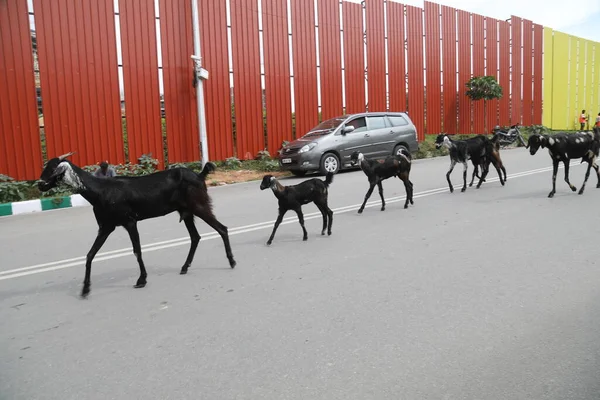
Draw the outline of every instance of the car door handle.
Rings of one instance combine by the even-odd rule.
[[[388,133],[393,134],[395,132],[392,130]]]
[[[369,137],[371,136],[367,133],[363,136],[365,137]]]

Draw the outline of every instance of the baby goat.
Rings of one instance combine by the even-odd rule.
[[[325,234],[327,228],[327,234],[331,235],[333,212],[328,206],[328,188],[333,179],[333,173],[328,171],[325,181],[315,178],[307,180],[295,185],[285,186],[280,183],[276,178],[271,175],[265,175],[260,185],[261,190],[271,188],[278,201],[279,209],[279,213],[271,235],[266,244],[271,245],[275,234],[285,214],[288,210],[292,210],[296,212],[303,231],[303,241],[307,241],[307,232],[304,225],[304,219],[301,206],[313,202],[321,212],[323,217],[323,225],[321,235]]]
[[[488,147],[487,154],[485,161],[485,169],[489,170],[489,164],[491,163],[495,168],[499,176],[501,184],[504,185],[507,180],[506,170],[501,159],[500,154],[500,149],[499,134],[495,133],[486,145]],[[478,165],[473,162],[474,168],[472,177],[472,181],[470,182],[469,186],[470,188],[473,184],[475,177],[480,178],[478,171]],[[482,182],[487,182],[484,178]],[[502,177],[501,170],[504,176]],[[484,168],[482,165],[482,172]]]
[[[376,184],[378,187],[382,203],[381,211],[385,211],[385,202],[383,192],[382,181],[391,177],[396,176],[404,182],[406,193],[405,210],[408,206],[408,203],[413,204],[413,185],[409,178],[412,161],[412,156],[407,150],[402,149],[400,154],[389,156],[384,159],[366,159],[363,154],[358,151],[353,152],[351,156],[351,164],[354,165],[358,162],[360,167],[368,178],[370,187],[365,196],[364,201],[357,213],[362,213],[368,200],[373,191]]]
[[[65,159],[74,153],[69,153],[49,160],[42,171],[38,184],[39,191],[45,192],[63,183],[71,187],[76,193],[80,193],[92,206],[99,229],[95,240],[87,255],[85,267],[85,276],[81,296],[86,297],[90,291],[91,282],[90,278],[92,261],[99,250],[117,226],[123,226],[128,232],[140,270],[140,275],[134,287],[141,288],[146,285],[147,273],[143,262],[137,221],[163,216],[176,211],[180,214],[180,221],[184,221],[191,239],[191,247],[180,273],[185,275],[190,266],[201,237],[194,224],[194,216],[198,216],[219,233],[223,241],[230,267],[234,268],[236,264],[231,250],[227,228],[217,220],[212,211],[212,206],[205,182],[205,176],[216,168],[212,163],[206,163],[201,173],[198,174],[187,168],[175,168],[137,177],[118,176],[110,179],[97,178]]]

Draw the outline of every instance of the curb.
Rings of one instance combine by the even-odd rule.
[[[45,198],[25,201],[0,204],[0,217],[31,213],[47,211],[65,208],[90,206],[90,203],[78,194],[61,197]]]

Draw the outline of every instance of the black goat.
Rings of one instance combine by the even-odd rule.
[[[580,196],[584,191],[585,185],[587,181],[592,167],[594,168],[597,174],[598,178],[597,188],[600,188],[600,174],[596,159],[598,157],[600,148],[600,129],[594,128],[594,132],[581,132],[570,134],[563,132],[552,135],[533,134],[529,137],[526,148],[528,148],[531,155],[535,155],[539,148],[547,148],[553,163],[552,190],[548,195],[549,199],[553,197],[556,191],[555,184],[559,164],[562,160],[565,168],[565,181],[573,192],[577,190],[575,186],[570,183],[569,178],[569,165],[571,159],[581,158],[581,163],[587,162],[588,166],[583,184],[579,191]]]
[[[403,181],[406,193],[406,200],[403,208],[408,208],[408,204],[414,204],[413,199],[413,185],[409,178],[412,162],[412,156],[409,151],[402,149],[400,154],[388,156],[383,159],[366,159],[363,154],[358,151],[353,152],[351,156],[351,164],[354,165],[358,162],[361,169],[368,178],[370,186],[365,196],[363,203],[357,213],[362,213],[368,200],[373,191],[376,184],[378,187],[382,203],[381,211],[385,211],[385,202],[383,194],[383,190],[382,181],[391,177],[396,176]]]
[[[446,176],[451,194],[454,189],[450,179],[450,175],[458,162],[462,163],[464,167],[463,176],[463,185],[461,192],[466,191],[467,184],[466,179],[468,167],[468,162],[470,159],[474,167],[473,177],[471,184],[472,185],[475,175],[479,177],[479,181],[476,187],[479,188],[484,181],[489,171],[489,166],[490,162],[494,162],[494,166],[498,165],[497,169],[500,179],[501,184],[504,185],[504,180],[500,172],[498,163],[493,157],[494,144],[484,135],[478,136],[464,140],[452,140],[446,133],[440,133],[437,137],[435,143],[436,150],[444,146],[448,147],[451,164]],[[479,165],[483,171],[480,177],[476,173]]]
[[[327,234],[331,236],[331,232],[333,217],[333,212],[328,206],[328,188],[333,179],[333,173],[328,171],[325,181],[315,178],[309,179],[295,185],[285,186],[280,183],[276,178],[269,174],[264,176],[260,185],[261,190],[271,188],[278,201],[279,206],[277,219],[274,225],[272,233],[267,242],[267,246],[271,244],[277,229],[282,221],[285,214],[288,210],[292,210],[296,212],[303,231],[303,241],[307,241],[307,233],[304,223],[304,219],[301,206],[313,202],[321,212],[323,217],[323,226],[321,234],[322,236],[327,228]]]
[[[500,179],[501,184],[504,185],[507,180],[506,170],[501,159],[500,154],[500,135],[497,133],[491,137],[489,141],[491,143],[486,143],[487,148],[485,160],[486,168],[489,173],[489,164],[491,163],[495,168],[497,172]],[[473,163],[474,169],[472,180],[469,185],[470,188],[473,184],[475,177],[480,178],[478,173],[478,169],[479,165]],[[487,182],[484,178],[482,182]],[[501,170],[503,174],[502,178]]]
[[[140,269],[140,275],[134,287],[139,288],[146,286],[147,273],[143,262],[137,222],[142,220],[163,216],[175,211],[180,214],[180,222],[184,221],[191,238],[191,247],[180,273],[185,275],[192,262],[200,237],[194,223],[194,216],[198,216],[219,233],[223,240],[230,266],[234,268],[236,264],[230,246],[227,227],[220,223],[213,214],[211,200],[208,195],[205,180],[206,175],[215,169],[214,163],[207,163],[199,175],[188,168],[175,168],[137,177],[118,176],[110,179],[97,178],[65,159],[74,153],[70,153],[49,160],[41,174],[38,184],[40,191],[45,192],[62,183],[71,187],[76,193],[80,193],[93,207],[94,214],[99,227],[98,234],[86,258],[85,278],[81,295],[86,298],[90,291],[91,263],[96,254],[117,226],[123,226],[129,234]]]

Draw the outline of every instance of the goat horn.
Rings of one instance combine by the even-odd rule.
[[[71,152],[64,154],[58,157],[60,161],[61,161],[74,154],[76,153],[74,152]]]

